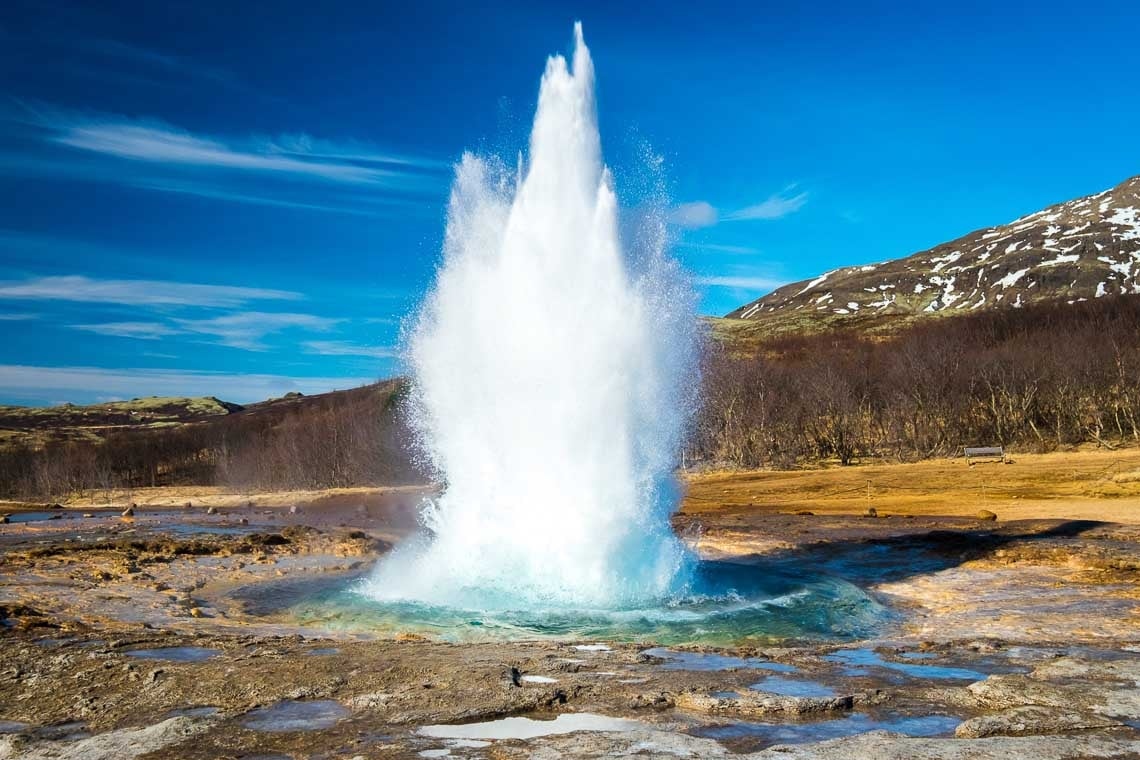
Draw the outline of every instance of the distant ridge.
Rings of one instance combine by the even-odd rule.
[[[1140,293],[1140,175],[1097,194],[1060,203],[1000,226],[985,228],[911,256],[875,264],[834,269],[813,279],[787,285],[728,314],[726,318],[767,323],[775,333],[849,326],[874,325],[894,321],[899,317],[916,318],[1049,301],[1077,302],[1112,295]]]

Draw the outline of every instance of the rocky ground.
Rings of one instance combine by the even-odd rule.
[[[1059,520],[983,521],[968,518],[802,515],[740,510],[707,511],[678,518],[679,531],[700,537],[701,553],[740,561],[817,567],[859,585],[894,612],[874,639],[854,642],[776,641],[736,649],[654,648],[651,642],[542,641],[451,644],[396,632],[335,631],[259,604],[250,590],[325,579],[332,585],[362,573],[413,525],[413,497],[405,491],[361,505],[346,499],[298,508],[144,511],[126,519],[112,511],[0,526],[0,758],[690,757],[857,758],[1140,758],[1140,525]]]

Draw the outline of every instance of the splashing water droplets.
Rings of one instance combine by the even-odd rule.
[[[527,158],[512,172],[501,162],[465,154],[458,164],[449,206],[443,264],[409,338],[408,359],[414,377],[413,418],[432,462],[447,488],[423,513],[430,536],[401,546],[379,568],[366,589],[371,597],[479,609],[550,603],[608,608],[664,598],[684,586],[691,559],[668,525],[676,500],[672,471],[692,400],[696,341],[693,295],[661,248],[627,254],[618,233],[618,205],[611,174],[603,164],[595,106],[593,65],[579,26],[571,65],[561,56],[550,57],[543,75]],[[637,239],[664,241],[663,231],[651,231]]]

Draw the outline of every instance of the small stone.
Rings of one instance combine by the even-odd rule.
[[[189,502],[189,501],[185,503],[185,508],[190,509],[188,508],[192,508],[192,502]]]
[[[124,509],[121,514],[122,517],[133,517],[135,514],[134,504],[130,504]]]
[[[874,518],[878,516],[877,510],[873,507],[868,507],[864,514],[865,517]]]
[[[208,515],[217,515],[218,511],[216,507],[212,506],[210,506],[206,511],[207,516]]]
[[[799,510],[793,513],[799,516],[813,516],[814,512],[807,510]]]
[[[991,511],[983,509],[977,512],[976,516],[978,520],[989,522],[993,522],[997,520],[997,514]]]
[[[192,607],[189,611],[190,616],[194,618],[201,618],[205,617],[205,613],[198,607]]]
[[[82,516],[84,518],[93,518],[96,516],[92,513],[87,512],[89,513],[83,513]]]
[[[0,524],[6,524],[10,523],[10,519],[9,515],[5,514],[4,515],[0,515]]]
[[[247,525],[250,523],[249,522],[248,518],[243,517],[239,519],[239,524],[243,525]]]
[[[292,505],[289,509],[289,514],[298,514],[300,511],[299,507],[296,505]]]

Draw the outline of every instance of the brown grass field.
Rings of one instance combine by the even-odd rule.
[[[689,515],[716,513],[791,513],[805,510],[820,514],[862,514],[872,506],[880,516],[909,515],[972,517],[985,508],[997,514],[999,520],[1032,519],[1081,519],[1140,524],[1140,447],[1112,451],[1094,448],[1046,454],[1013,454],[1010,463],[980,463],[968,467],[963,459],[938,459],[912,463],[875,463],[844,467],[837,465],[790,471],[722,471],[686,474],[682,514]],[[180,507],[189,502],[195,506],[239,507],[252,502],[261,507],[280,507],[296,504],[318,505],[330,499],[370,502],[396,492],[430,491],[419,487],[354,488],[307,491],[248,491],[202,486],[184,486],[77,495],[63,503],[70,508],[121,506],[131,502],[148,507]],[[39,508],[39,504],[22,505],[9,502],[3,508]]]
[[[690,475],[682,510],[687,514],[727,511],[792,512],[806,510],[822,514],[861,514],[873,506],[880,516],[903,515],[973,516],[983,509],[996,513],[999,520],[1030,519],[1084,519],[1140,524],[1140,448],[1110,450],[1090,448],[1083,450],[1045,454],[1013,454],[1009,463],[979,463],[969,467],[963,459],[940,459],[904,464],[868,464],[845,467],[837,466],[791,471],[714,472]]]

